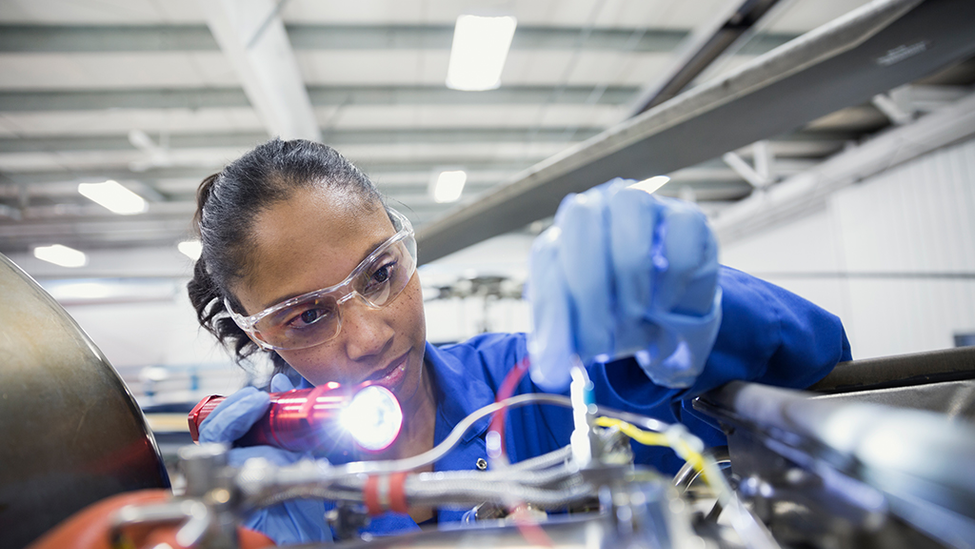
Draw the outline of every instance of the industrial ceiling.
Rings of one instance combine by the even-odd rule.
[[[550,216],[559,197],[618,175],[649,176],[632,170],[635,155],[618,164],[598,144],[623,135],[634,121],[659,119],[691,92],[708,89],[776,48],[789,47],[798,37],[870,3],[863,0],[543,0],[521,1],[410,0],[335,1],[329,0],[8,0],[0,1],[0,253],[26,254],[33,246],[60,243],[83,251],[171,247],[192,236],[191,224],[198,182],[253,146],[273,136],[317,138],[335,147],[371,175],[394,207],[407,212],[420,232],[421,262],[443,256],[467,245]],[[712,216],[765,188],[815,167],[822,161],[880,131],[968,93],[973,80],[968,39],[934,62],[922,61],[900,80],[878,80],[880,88],[830,101],[779,102],[773,115],[754,102],[711,124],[740,124],[739,138],[705,143],[700,133],[656,135],[687,155],[658,169],[673,179],[658,192],[695,200]],[[472,92],[447,89],[445,79],[456,17],[468,13],[513,15],[518,23],[498,89]],[[78,184],[116,179],[149,201],[146,213],[118,216],[78,194]],[[467,171],[467,185],[459,203],[436,204],[427,190],[432,178],[445,167]],[[578,176],[570,183],[537,186],[558,161]],[[467,223],[474,218],[497,219],[518,204],[529,211],[501,223]],[[916,7],[917,2],[873,2],[900,9],[891,20]],[[827,92],[830,72],[816,77]],[[462,231],[466,239],[442,239]],[[534,184],[536,193],[518,194]]]

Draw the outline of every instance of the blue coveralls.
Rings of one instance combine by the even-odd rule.
[[[605,364],[597,363],[588,367],[599,404],[650,416],[669,423],[682,422],[708,446],[727,444],[723,433],[683,410],[689,398],[732,380],[750,380],[783,387],[804,388],[824,377],[838,362],[851,359],[850,345],[838,317],[783,289],[730,268],[722,267],[720,281],[723,292],[721,328],[704,370],[692,387],[685,389],[669,389],[653,384],[633,358]],[[458,422],[475,410],[494,402],[495,394],[508,372],[527,355],[525,333],[480,335],[460,344],[439,347],[426,344],[426,359],[434,378],[437,401],[435,444],[442,442]],[[572,426],[571,410],[547,405],[529,405],[509,411],[505,431],[505,446],[513,463],[549,452],[567,445]],[[475,469],[479,458],[487,459],[484,439],[488,426],[487,417],[468,430],[458,445],[434,466],[436,471]],[[653,466],[666,473],[675,473],[682,463],[670,449],[634,445],[635,462]],[[418,528],[408,516],[390,513],[374,519],[366,531],[376,535],[399,533]],[[440,523],[460,520],[467,509],[440,508],[437,516]],[[514,394],[539,392],[528,376],[524,377]],[[305,531],[289,541],[274,535],[278,543],[309,541]],[[260,521],[251,521],[250,526],[260,530]]]

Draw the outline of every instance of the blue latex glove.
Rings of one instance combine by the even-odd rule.
[[[633,181],[616,179],[580,194],[569,195],[561,202],[553,225],[533,243],[528,290],[534,314],[534,331],[528,336],[532,380],[545,390],[559,391],[568,386],[571,354],[577,354],[586,363],[592,360],[604,361],[634,355],[650,379],[660,386],[683,388],[690,386],[702,370],[720,326],[721,313],[716,242],[703,213],[690,203],[654,196],[642,190],[627,188]]]
[[[248,517],[244,526],[260,531],[279,544],[289,544],[332,540],[331,531],[324,519],[325,505],[324,500],[291,500],[255,512]],[[245,434],[258,419],[265,414],[270,404],[269,394],[252,387],[245,387],[225,399],[200,425],[199,437],[200,443],[213,442],[232,443]],[[301,454],[269,446],[250,446],[230,449],[228,457],[229,464],[238,468],[249,458],[260,457],[280,466],[291,464],[301,459],[311,459],[310,454]],[[271,381],[270,387],[272,392],[285,392],[294,388],[285,374],[276,374]]]

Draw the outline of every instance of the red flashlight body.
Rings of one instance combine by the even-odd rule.
[[[309,452],[319,457],[328,457],[333,461],[345,461],[353,450],[363,450],[340,424],[340,415],[357,393],[372,383],[368,382],[355,387],[347,387],[333,382],[325,385],[309,389],[298,389],[280,393],[269,393],[271,404],[267,412],[251,428],[247,433],[235,442],[236,446],[268,445],[296,452]],[[188,421],[192,439],[198,442],[200,425],[226,397],[211,395],[200,401],[189,414]]]

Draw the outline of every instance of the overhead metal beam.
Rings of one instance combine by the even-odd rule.
[[[443,129],[384,129],[334,130],[326,132],[322,137],[323,141],[341,150],[343,146],[367,144],[375,145],[408,143],[413,144],[432,143],[436,144],[467,143],[494,143],[515,142],[538,143],[548,142],[569,143],[565,128],[447,128]],[[0,153],[56,151],[134,150],[127,136],[71,136],[66,137],[0,138]],[[168,149],[215,148],[253,147],[267,140],[267,136],[262,133],[232,132],[234,133],[172,134],[168,136]],[[574,128],[573,141],[580,141],[598,134],[599,130],[591,128]]]
[[[735,0],[726,4],[725,9],[714,14],[691,32],[676,49],[676,57],[669,68],[642,91],[631,109],[630,116],[635,116],[677,95],[735,42],[742,36],[778,2],[778,0]]]
[[[696,88],[529,169],[469,207],[460,208],[417,231],[421,263],[432,261],[488,238],[521,228],[533,221],[553,214],[565,193],[582,191],[617,176],[643,178],[691,166],[761,139],[779,135],[846,106],[864,103],[875,94],[923,77],[947,65],[975,54],[975,4],[969,0],[930,0],[919,5],[917,0],[891,0],[871,3],[748,64],[720,80]]]
[[[45,216],[56,217],[67,215],[86,215],[92,212],[101,213],[98,207],[92,207],[78,195],[76,183],[36,185],[28,188],[32,206],[26,210],[31,218],[37,218]],[[681,176],[673,178],[666,188],[659,190],[660,194],[678,196],[680,189],[692,188],[700,200],[728,200],[746,197],[751,191],[751,187],[729,169],[730,176],[720,173],[712,177]],[[382,178],[376,178],[377,187],[388,199],[411,204],[430,201],[428,194],[430,171],[414,175],[409,181],[401,179],[390,183]],[[167,185],[155,193],[154,203],[193,202],[200,179],[188,181],[177,188]],[[464,196],[476,196],[492,189],[498,179],[478,177],[478,172],[471,172],[464,190]],[[11,198],[18,199],[19,188],[0,185],[0,201]],[[145,196],[145,189],[137,187],[139,181],[126,181],[125,185]],[[46,206],[38,205],[43,200],[57,202]],[[445,204],[438,211],[445,211],[453,205]],[[8,206],[19,215],[20,209]],[[78,208],[77,204],[83,204],[85,209]],[[4,210],[0,209],[0,215],[4,215]]]
[[[192,109],[249,107],[250,105],[244,92],[239,88],[199,88],[191,89],[97,90],[71,91],[0,91],[0,112],[42,112],[120,109]]]
[[[975,92],[971,94],[938,111],[896,128],[862,144],[853,147],[833,157],[814,168],[786,180],[766,190],[762,195],[747,199],[723,211],[713,224],[716,235],[724,246],[781,222],[797,219],[807,212],[821,209],[828,195],[849,185],[906,162],[938,148],[975,136]]]
[[[240,80],[248,99],[271,136],[279,136],[286,139],[300,138],[321,141],[321,133],[284,26],[271,0],[204,0],[202,4],[209,28]]]
[[[16,53],[63,52],[215,51],[220,49],[209,29],[202,25],[124,26],[0,25],[0,52]],[[295,50],[357,50],[404,49],[449,50],[452,42],[453,25],[316,25],[292,24],[285,27]],[[592,29],[586,42],[586,48],[617,51],[625,47],[635,52],[670,52],[688,35],[684,30],[603,28]],[[540,27],[520,26],[512,41],[511,50],[561,50],[574,49],[582,28],[570,27]],[[763,36],[757,47],[767,51],[796,37],[788,34]]]
[[[81,216],[43,217],[13,222],[0,216],[0,253],[7,254],[26,251],[32,246],[59,243],[84,250],[99,248],[136,247],[155,245],[172,245],[193,235],[191,221],[195,206],[192,202],[171,204],[167,207],[170,211],[157,214],[149,213],[136,216]],[[444,210],[443,204],[397,204],[392,205],[405,213],[418,224],[424,223]]]
[[[194,89],[99,90],[59,91],[0,91],[0,112],[27,112],[123,109],[193,109],[250,107],[246,95],[241,88],[198,88]],[[314,107],[329,107],[353,105],[498,105],[543,103],[552,97],[551,87],[535,86],[505,86],[498,89],[475,93],[452,90],[442,86],[320,86],[308,88],[309,99]],[[592,86],[569,86],[551,101],[558,104],[598,105],[619,105],[629,102],[638,88],[630,86],[610,86],[594,99]]]
[[[116,168],[99,169],[87,168],[68,171],[0,171],[0,187],[7,186],[31,185],[111,179],[122,181],[132,180],[155,181],[178,179],[192,179],[201,180],[215,170],[197,167],[156,167],[143,172],[137,172]],[[379,159],[375,159],[355,163],[373,179],[381,180],[385,174],[431,170],[435,165],[428,161],[386,161]],[[535,161],[529,158],[522,161],[487,161],[482,158],[460,158],[453,161],[471,171],[491,171],[518,172]]]
[[[218,51],[219,47],[207,27],[203,25],[128,26],[6,25],[1,25],[0,30],[0,53],[48,53],[170,51]]]

